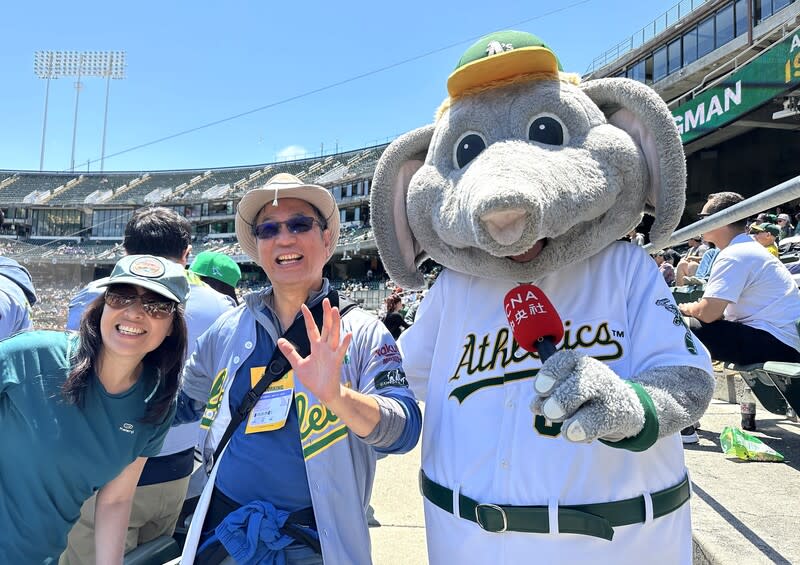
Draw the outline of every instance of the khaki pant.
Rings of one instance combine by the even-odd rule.
[[[164,535],[169,536],[173,534],[186,494],[189,480],[189,476],[177,480],[150,485],[137,487],[135,494],[125,542],[125,554],[138,546]],[[94,534],[95,494],[82,505],[80,517],[68,535],[68,546],[60,558],[59,565],[95,565],[95,555]]]

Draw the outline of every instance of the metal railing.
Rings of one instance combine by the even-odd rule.
[[[673,109],[695,98],[700,94],[729,79],[732,74],[749,63],[775,47],[787,36],[800,30],[800,26],[795,26],[793,22],[785,22],[776,29],[756,40],[742,51],[713,69],[700,80],[699,84],[686,93],[668,102],[668,108]],[[730,70],[721,75],[719,73],[729,66]]]
[[[615,61],[624,55],[642,46],[669,28],[687,17],[696,10],[714,0],[682,0],[625,40],[612,47],[594,59],[587,69],[585,75],[594,72]]]
[[[691,237],[703,232],[719,228],[760,213],[800,197],[800,176],[797,176],[733,206],[678,230],[663,245],[663,249],[685,242]],[[650,244],[644,248],[647,252],[652,253],[659,250]]]

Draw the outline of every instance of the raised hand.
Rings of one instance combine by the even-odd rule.
[[[323,321],[321,333],[317,327],[310,311],[305,304],[301,308],[310,344],[310,355],[304,358],[299,354],[291,343],[285,339],[279,339],[277,345],[290,363],[293,369],[295,377],[313,394],[326,405],[339,399],[342,393],[340,375],[343,360],[353,335],[349,332],[340,340],[341,319],[338,308],[332,307],[327,297],[323,302]]]

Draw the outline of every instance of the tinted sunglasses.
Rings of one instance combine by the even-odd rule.
[[[314,224],[318,224],[322,227],[319,221],[313,218],[306,216],[296,216],[284,221],[269,221],[253,226],[253,233],[256,238],[264,240],[276,237],[280,232],[281,226],[285,225],[290,234],[296,234],[305,233],[311,230]]]
[[[149,317],[156,319],[164,319],[172,315],[175,311],[176,307],[176,303],[167,299],[155,299],[145,295],[140,295],[133,293],[111,290],[107,290],[104,296],[105,304],[111,308],[116,309],[125,309],[137,302],[140,302],[143,310]]]

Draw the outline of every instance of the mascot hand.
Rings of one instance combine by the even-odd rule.
[[[531,411],[555,422],[563,422],[564,437],[573,442],[587,442],[599,438],[610,441],[616,441],[637,435],[644,427],[645,419],[644,410],[634,390],[605,364],[593,358],[568,350],[561,350],[546,361],[535,379],[535,389],[538,395],[531,404]]]

